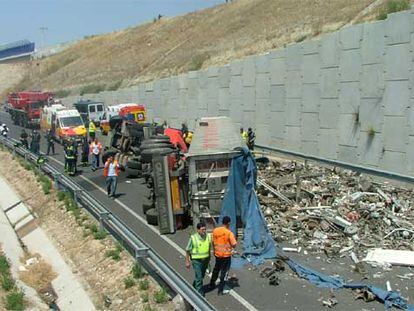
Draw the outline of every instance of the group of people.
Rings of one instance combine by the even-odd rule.
[[[216,282],[220,274],[220,281],[218,287],[218,294],[220,295],[224,294],[225,281],[231,266],[231,258],[235,250],[237,243],[234,235],[230,229],[231,218],[225,215],[222,219],[222,226],[215,228],[211,234],[207,233],[206,225],[202,221],[196,225],[197,232],[190,236],[186,249],[186,267],[189,268],[192,266],[195,273],[195,279],[192,286],[202,295],[204,296],[206,291],[213,290],[216,286]],[[207,288],[203,287],[203,280],[210,262],[211,252],[213,252],[215,257],[215,263],[210,282]]]
[[[256,137],[254,132],[251,127],[249,127],[247,132],[242,128],[240,128],[240,134],[243,140],[246,144],[249,149],[253,151],[254,149],[255,143],[255,139]]]
[[[20,135],[20,141],[23,147],[30,150],[32,152],[36,154],[40,154],[40,146],[41,136],[39,132],[35,129],[34,128],[30,134],[27,133],[25,129],[22,129],[22,131]],[[29,137],[30,139],[30,144],[29,141]]]

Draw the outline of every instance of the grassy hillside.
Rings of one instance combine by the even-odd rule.
[[[37,87],[55,91],[62,95],[85,93],[95,93],[105,89],[111,90],[149,80],[215,65],[222,65],[232,60],[283,46],[288,43],[305,40],[323,33],[336,30],[347,24],[376,18],[383,1],[361,0],[233,0],[233,2],[190,14],[173,18],[165,18],[121,31],[87,38],[60,53],[33,64],[23,79],[16,87],[22,89]]]

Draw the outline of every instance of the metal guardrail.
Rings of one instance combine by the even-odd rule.
[[[212,305],[203,297],[177,272],[148,245],[138,236],[132,231],[115,215],[102,203],[94,198],[77,183],[72,179],[66,176],[50,165],[46,163],[42,164],[38,164],[39,157],[28,150],[20,146],[19,141],[11,138],[0,137],[0,142],[14,153],[37,165],[46,174],[54,180],[56,186],[59,185],[72,192],[75,200],[79,203],[93,215],[99,221],[101,226],[122,240],[137,259],[147,260],[150,265],[158,272],[160,276],[170,287],[175,292],[180,295],[196,310],[204,311],[209,310],[216,310],[214,306]]]
[[[405,175],[386,171],[378,169],[365,167],[360,165],[352,164],[344,162],[305,154],[298,152],[283,149],[264,146],[260,145],[256,145],[257,148],[265,151],[278,153],[288,155],[326,164],[340,167],[362,173],[370,174],[403,182],[414,183],[414,176]]]

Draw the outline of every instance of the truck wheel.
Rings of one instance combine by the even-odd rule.
[[[146,214],[148,210],[153,209],[155,209],[155,203],[151,203],[153,204],[143,204],[142,206],[143,214]]]
[[[138,161],[133,160],[129,160],[128,162],[127,160],[126,167],[129,168],[135,169],[137,170],[141,170],[142,168],[142,163]]]
[[[107,150],[109,151],[105,151],[102,155],[102,162],[105,163],[110,156],[115,156],[117,152],[118,151],[111,150]]]
[[[166,155],[174,152],[174,149],[170,148],[156,148],[152,149],[149,149],[142,151],[141,156],[141,162],[143,163],[147,163],[152,161],[153,154],[154,155]]]
[[[158,225],[158,213],[157,209],[153,208],[147,210],[146,215],[146,219],[148,224],[156,226]]]
[[[140,177],[141,173],[141,171],[137,169],[129,168],[131,167],[126,167],[125,172],[127,176],[128,177],[132,178],[136,178]]]

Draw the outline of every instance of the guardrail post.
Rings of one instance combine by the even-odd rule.
[[[54,175],[53,173],[54,187],[57,191],[58,190],[60,189],[59,184],[60,178],[62,174],[60,173],[55,173]]]
[[[149,257],[148,256],[148,253],[149,249],[145,247],[141,248],[136,248],[134,249],[135,253],[135,258],[138,262],[138,259],[145,258]]]
[[[104,230],[104,222],[108,220],[110,213],[111,212],[101,212],[99,213],[99,217],[100,229],[103,230]]]
[[[73,191],[74,197],[74,201],[77,203],[79,201],[80,193],[84,190],[80,189],[76,189]]]

